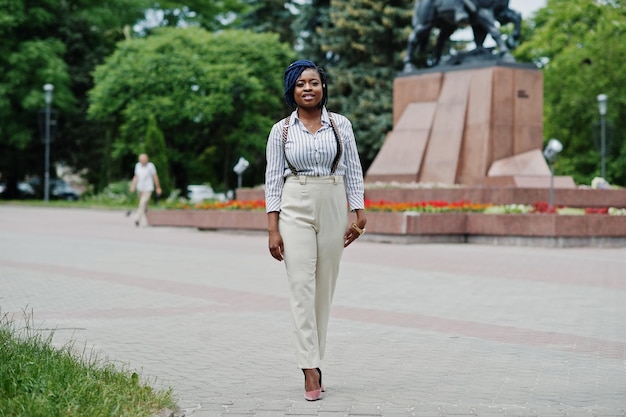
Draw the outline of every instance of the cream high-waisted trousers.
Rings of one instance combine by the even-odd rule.
[[[324,355],[327,329],[331,304],[337,279],[344,241],[343,237],[347,229],[348,219],[346,193],[342,177],[329,176],[322,177],[288,176],[284,185],[279,220],[279,228],[284,244],[284,257],[290,289],[291,304],[296,340],[296,360],[299,368],[318,368]]]

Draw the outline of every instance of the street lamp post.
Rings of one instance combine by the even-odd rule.
[[[51,110],[52,94],[54,89],[54,85],[47,83],[43,87],[45,94],[45,102],[46,106],[45,113],[45,155],[44,188],[44,201],[47,203],[49,200],[49,175],[50,143],[51,137],[50,139]]]
[[[554,205],[554,165],[556,161],[558,154],[562,151],[563,147],[562,143],[558,140],[554,138],[549,140],[547,145],[543,152],[544,158],[549,162],[551,174],[550,179],[549,202],[549,207],[552,209]]]
[[[240,157],[238,161],[234,167],[233,170],[238,176],[238,188],[242,188],[242,176],[243,172],[247,169],[249,165],[249,161],[242,157]]]
[[[601,94],[597,96],[599,112],[601,117],[601,177],[606,180],[606,171],[605,167],[606,159],[606,122],[607,104],[608,96],[605,94]]]

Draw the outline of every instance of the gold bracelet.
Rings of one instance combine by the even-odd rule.
[[[366,230],[365,228],[361,229],[356,223],[352,223],[351,227],[359,233],[359,235],[365,234]]]

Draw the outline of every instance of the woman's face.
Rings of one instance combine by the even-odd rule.
[[[321,78],[318,72],[314,69],[305,69],[295,83],[294,94],[294,100],[298,107],[305,108],[317,108],[323,98],[323,88]]]

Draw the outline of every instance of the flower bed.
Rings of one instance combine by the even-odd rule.
[[[599,214],[620,215],[626,215],[626,209],[611,207],[584,207],[580,208],[561,206],[551,206],[546,202],[539,202],[532,204],[509,204],[497,205],[486,203],[474,203],[467,201],[448,202],[442,201],[396,202],[382,200],[376,201],[365,199],[365,208],[368,213],[377,212],[410,213],[456,213],[465,212],[489,214],[529,214],[534,213],[543,214],[547,213],[569,215]],[[257,200],[245,201],[233,200],[228,202],[210,201],[193,204],[182,202],[176,203],[170,207],[174,209],[189,210],[253,211],[265,211],[265,200]]]
[[[520,239],[539,238],[544,240],[538,244],[554,246],[572,246],[595,245],[626,246],[626,209],[551,207],[545,203],[537,203],[533,205],[510,205],[474,204],[467,202],[448,203],[439,201],[423,202],[393,202],[368,200],[366,205],[368,221],[368,239],[388,241],[416,242],[433,241],[469,242],[496,236],[501,244],[504,238],[513,238],[512,244],[520,244]],[[267,227],[267,218],[264,208],[264,201],[252,201],[212,202],[194,206],[179,204],[176,209],[148,211],[149,223],[154,226],[177,226],[216,230],[248,230],[265,231]]]

